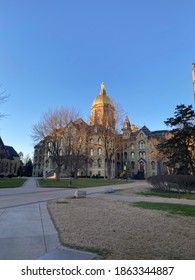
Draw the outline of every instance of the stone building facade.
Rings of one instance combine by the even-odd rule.
[[[96,176],[101,177],[109,177],[113,178],[117,177],[146,178],[152,175],[161,174],[165,172],[163,163],[159,160],[157,151],[155,145],[158,141],[166,135],[167,131],[151,131],[145,126],[139,129],[133,124],[129,123],[128,115],[124,121],[122,130],[118,135],[115,128],[116,123],[115,114],[115,108],[112,101],[105,91],[104,85],[102,82],[99,94],[94,100],[91,107],[91,112],[88,124],[81,119],[70,123],[64,129],[64,136],[62,140],[62,146],[66,146],[68,141],[72,141],[76,139],[81,142],[82,152],[85,156],[85,160],[82,165],[77,170],[78,175],[92,177]],[[49,177],[55,174],[56,165],[52,158],[48,153],[43,139],[42,141],[35,146],[34,153],[34,163],[33,176],[40,176]],[[62,168],[61,173],[62,176],[70,176],[72,170],[69,168],[70,163],[66,162]],[[72,132],[72,136],[70,136],[70,128]]]
[[[13,176],[17,176],[17,173],[20,166],[20,158],[18,154],[12,146],[3,145],[5,144],[3,142],[0,136],[0,176],[6,176],[10,175]]]

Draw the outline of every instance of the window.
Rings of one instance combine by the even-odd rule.
[[[127,160],[127,152],[125,152],[124,155],[124,159]]]
[[[134,144],[132,142],[131,146],[130,146],[133,151],[134,149]]]
[[[145,160],[146,156],[146,152],[144,151],[142,152],[141,150],[139,153],[139,157],[142,158],[144,158]]]
[[[145,142],[144,141],[140,141],[139,145],[140,149],[145,149]]]
[[[134,170],[135,168],[135,162],[133,160],[131,163],[131,169]]]
[[[155,170],[156,168],[156,163],[153,161],[151,162],[152,170]]]
[[[91,147],[90,152],[90,156],[93,156],[93,149]]]
[[[120,154],[118,152],[117,154],[117,160],[121,159],[120,158]]]
[[[131,152],[131,158],[133,159],[135,157],[135,153],[133,152]]]
[[[91,139],[89,140],[90,144],[93,144],[93,138],[89,138]]]
[[[97,163],[98,161],[98,168],[101,168],[101,163],[102,163],[101,159],[98,159]]]
[[[102,144],[102,140],[100,136],[98,139],[98,144],[101,145]]]
[[[99,147],[98,150],[98,155],[101,155],[102,153],[102,148]]]

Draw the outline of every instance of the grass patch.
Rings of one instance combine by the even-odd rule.
[[[115,190],[115,194],[126,195],[134,195],[151,196],[161,197],[168,198],[184,199],[188,199],[195,200],[195,193],[188,194],[184,193],[170,192],[162,192],[156,191],[152,189],[151,188],[145,191],[137,191],[137,187],[133,188],[127,189],[121,189]],[[145,189],[147,188],[145,187],[144,187]]]
[[[13,188],[20,187],[24,184],[26,180],[21,178],[0,178],[0,188]]]
[[[134,206],[146,209],[157,210],[164,211],[168,212],[172,214],[177,214],[186,216],[190,216],[194,217],[195,215],[195,206],[189,205],[174,204],[168,203],[160,203],[146,202],[140,201],[142,202],[137,202],[133,203],[133,207]]]
[[[62,179],[59,181],[57,181],[53,179],[41,179],[39,180],[39,184],[41,187],[45,187],[70,188],[83,188],[92,187],[105,186],[112,185],[125,184],[126,182],[127,181],[118,180],[94,179],[87,178],[85,179],[81,178],[83,179]]]
[[[144,192],[137,192],[136,194],[140,195],[149,196],[155,196],[169,198],[186,199],[188,199],[195,200],[195,193],[187,194],[183,193],[169,192],[165,192],[151,191],[148,191]]]

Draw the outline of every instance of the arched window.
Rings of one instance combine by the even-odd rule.
[[[130,146],[133,151],[134,149],[134,144],[132,142],[131,146]]]
[[[98,144],[101,145],[102,144],[102,140],[100,136],[98,139]]]
[[[101,155],[102,153],[102,148],[99,147],[98,150],[98,155]]]
[[[93,156],[93,149],[91,147],[90,152],[90,156]]]
[[[144,152],[146,151],[142,152],[142,156],[145,160],[146,156],[146,152]]]
[[[124,155],[124,159],[127,160],[127,152],[125,152]]]
[[[89,140],[90,144],[93,144],[93,138],[89,138],[91,139]]]
[[[102,168],[101,167],[102,160],[100,159],[98,159],[97,163],[98,161],[98,168]]]
[[[135,157],[135,153],[133,152],[131,152],[131,158],[133,159]]]
[[[135,162],[133,160],[131,163],[131,169],[134,170],[135,168]]]
[[[139,146],[140,149],[145,149],[145,142],[144,141],[140,141]]]

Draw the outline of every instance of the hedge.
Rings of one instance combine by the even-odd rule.
[[[195,191],[195,175],[158,175],[156,176],[152,176],[147,179],[147,182],[153,186],[156,190],[166,192],[176,191],[179,192],[190,193],[193,191]]]

